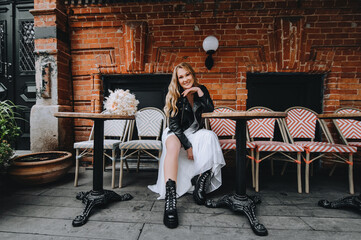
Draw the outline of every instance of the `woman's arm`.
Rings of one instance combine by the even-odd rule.
[[[186,150],[192,147],[191,143],[185,135],[182,129],[180,124],[181,120],[181,115],[182,113],[178,111],[178,113],[173,117],[169,117],[169,127],[170,131],[174,133],[177,136],[184,148]]]
[[[204,85],[200,85],[199,87],[203,93],[203,96],[199,97],[201,103],[204,109],[204,112],[213,112],[214,110],[214,105],[209,93],[207,89]]]
[[[193,87],[186,90],[182,93],[182,96],[185,97],[189,94],[193,94],[197,95],[200,100],[202,107],[203,105],[204,112],[213,112],[214,108],[213,102],[207,89],[204,85],[200,85],[197,87]]]

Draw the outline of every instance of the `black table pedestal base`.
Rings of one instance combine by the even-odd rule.
[[[79,215],[73,220],[72,225],[75,227],[81,226],[83,225],[87,222],[88,218],[94,207],[103,207],[107,204],[111,202],[118,201],[124,201],[129,200],[133,198],[130,194],[119,195],[113,191],[108,190],[104,190],[100,192],[95,191],[91,190],[92,191],[84,192],[79,192],[76,197],[78,200],[82,200],[82,202],[86,205],[83,214]]]
[[[255,210],[256,206],[254,205],[261,202],[260,198],[256,196],[249,196],[245,195],[241,196],[236,194],[229,194],[224,196],[217,200],[207,200],[205,205],[210,208],[227,207],[234,212],[242,213],[246,215],[250,223],[251,227],[255,234],[260,236],[264,236],[268,235],[268,232],[264,225],[260,223],[257,219],[255,214]]]
[[[319,206],[330,209],[347,208],[351,208],[356,209],[360,214],[361,212],[361,194],[358,196],[351,196],[345,197],[341,199],[331,202],[330,202],[326,200],[320,200],[318,203]]]

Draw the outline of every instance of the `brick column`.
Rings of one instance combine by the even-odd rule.
[[[34,10],[30,10],[34,17],[35,33],[36,75],[37,100],[31,111],[30,121],[31,149],[33,152],[53,150],[72,150],[73,137],[72,120],[68,119],[58,119],[53,116],[54,113],[62,111],[72,111],[72,88],[70,68],[70,48],[67,24],[67,14],[62,0],[38,0],[34,2]]]

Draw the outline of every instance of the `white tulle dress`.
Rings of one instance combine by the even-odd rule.
[[[194,133],[194,131],[198,123],[195,121],[184,133],[192,144],[194,160],[189,160],[187,157],[187,153],[185,149],[181,148],[178,161],[178,171],[176,185],[177,198],[188,192],[192,192],[194,188],[191,183],[191,179],[196,175],[198,175],[212,168],[212,174],[211,183],[206,192],[211,192],[220,187],[222,183],[221,168],[226,164],[222,152],[217,135],[212,131],[204,129],[200,129]],[[163,131],[162,140],[163,149],[159,165],[157,184],[148,186],[150,190],[160,195],[157,199],[165,199],[165,193],[164,166],[164,161],[166,154],[166,148],[165,144],[168,137],[174,134],[167,128]]]

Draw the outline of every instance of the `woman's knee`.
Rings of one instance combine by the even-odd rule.
[[[179,152],[180,148],[181,148],[181,144],[178,138],[174,135],[170,136],[169,136],[166,141],[166,148],[167,152],[175,152],[175,153]]]

